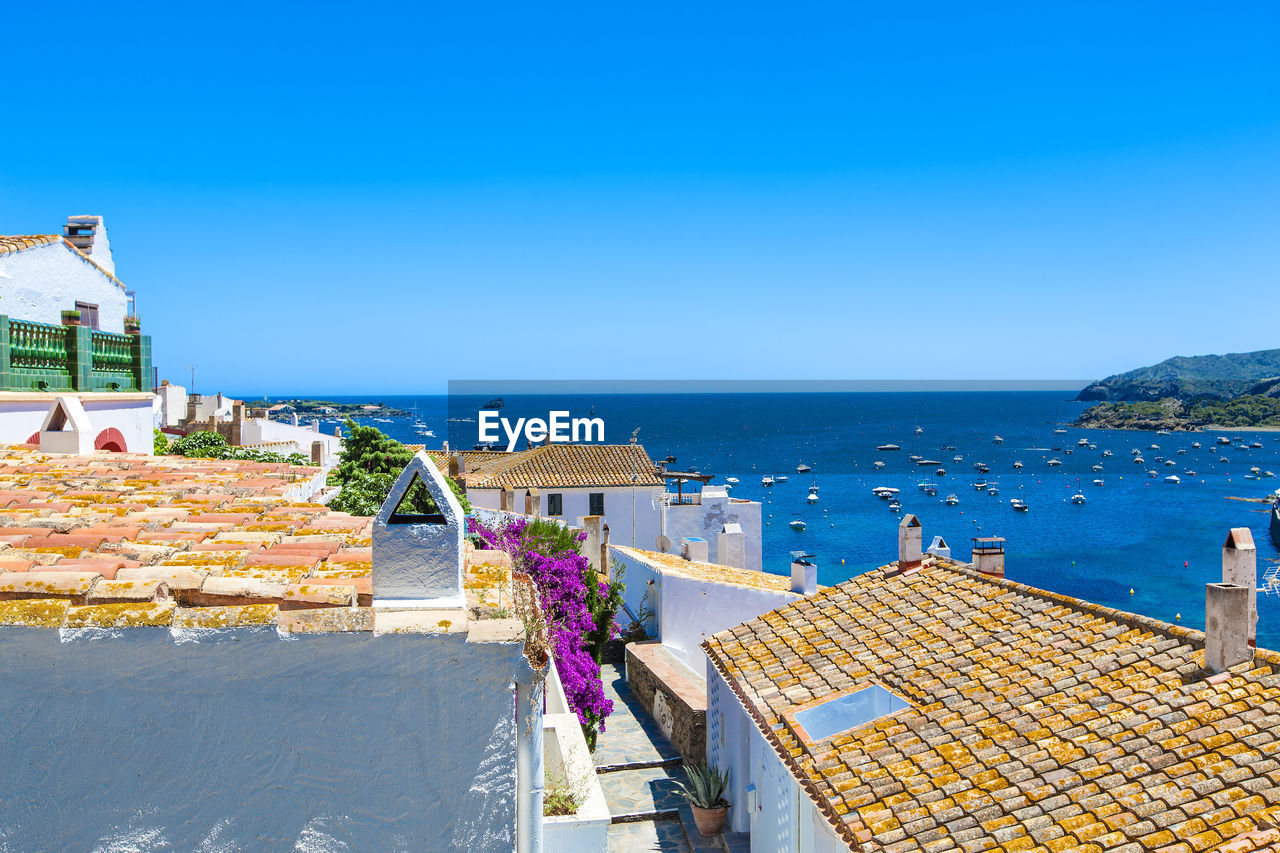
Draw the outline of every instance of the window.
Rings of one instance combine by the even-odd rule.
[[[559,516],[563,515],[563,495],[557,494],[548,494],[548,509],[547,511],[549,516]]]
[[[813,743],[911,707],[909,703],[877,684],[873,684],[867,687],[855,690],[794,712],[791,717],[801,730],[802,739]]]
[[[589,515],[598,516],[602,516],[605,514],[604,501],[605,496],[604,493],[589,493]]]
[[[77,301],[75,304],[75,309],[80,312],[80,324],[96,330],[100,328],[99,323],[99,305]]]

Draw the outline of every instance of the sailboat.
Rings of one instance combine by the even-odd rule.
[[[811,466],[804,464],[802,461],[796,468],[797,473],[807,473],[811,471]]]
[[[816,484],[816,477],[809,488],[809,493],[806,499],[807,503],[815,503],[819,501],[819,497],[818,494],[819,488]]]
[[[798,532],[803,532],[806,528],[806,522],[798,518],[796,518],[789,522],[789,526],[794,530]]]

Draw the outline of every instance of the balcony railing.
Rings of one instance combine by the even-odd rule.
[[[0,391],[138,391],[148,389],[151,381],[151,344],[149,336],[112,334],[80,326],[59,326],[15,320],[0,314]]]

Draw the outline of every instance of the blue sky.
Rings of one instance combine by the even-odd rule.
[[[198,391],[333,393],[443,391],[448,378],[1092,378],[1177,355],[1277,347],[1280,214],[1280,5],[1265,3],[754,4],[314,4],[293,8],[230,4],[98,4],[59,16],[31,5],[7,10],[3,67],[8,95],[0,151],[0,233],[55,232],[69,213],[105,214],[121,278],[134,290],[163,375],[178,380],[196,363]]]

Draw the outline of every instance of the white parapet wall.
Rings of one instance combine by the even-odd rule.
[[[571,815],[543,817],[543,850],[547,853],[603,853],[608,847],[608,831],[611,821],[611,815],[577,716],[569,710],[554,664],[550,665],[546,680],[546,712],[544,716],[544,762],[547,790],[566,784],[582,797],[576,813]]]
[[[640,618],[647,613],[646,630],[651,638],[657,639],[695,673],[702,674],[706,659],[700,645],[707,637],[790,603],[802,597],[789,590],[789,578],[770,574],[704,563],[687,562],[674,555],[665,555],[612,545],[609,549],[611,563],[615,561],[624,570],[624,601],[633,616]],[[616,617],[625,629],[630,618],[625,610]]]
[[[0,444],[24,444],[38,433],[52,405],[60,395],[80,399],[92,431],[95,446],[111,445],[114,450],[122,441],[124,446],[117,449],[131,453],[152,454],[153,448],[155,395],[148,392],[11,392],[0,392]]]
[[[0,654],[6,662],[0,716],[12,726],[0,755],[0,777],[17,796],[0,797],[0,850],[345,850],[512,851],[516,844],[516,723],[512,685],[523,659],[523,642],[476,642],[466,634],[278,633],[276,626],[184,631],[170,628],[68,629],[0,626]]]

